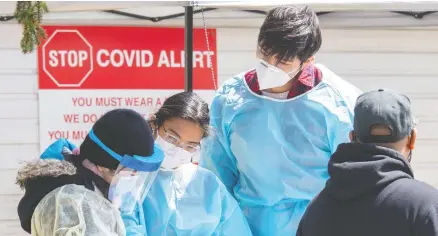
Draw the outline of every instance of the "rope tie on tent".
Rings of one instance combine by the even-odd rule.
[[[213,82],[214,90],[217,90],[217,86],[215,78],[213,65],[212,61],[212,57],[210,47],[209,39],[208,35],[208,31],[205,17],[204,12],[204,8],[201,6],[200,6],[198,1],[193,1],[192,4],[192,6],[200,8],[201,15],[203,23],[204,29],[205,38],[206,42],[207,49],[209,53],[208,54],[208,67],[210,68],[211,72],[211,77]]]

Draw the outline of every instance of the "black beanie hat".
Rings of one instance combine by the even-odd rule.
[[[153,154],[154,148],[154,139],[151,128],[147,121],[138,113],[129,109],[115,109],[104,114],[94,125],[92,129],[99,140],[114,152],[122,156],[127,155],[150,156]],[[87,159],[96,165],[108,168],[112,170],[116,170],[120,162],[114,158],[87,136],[80,147],[80,155]]]

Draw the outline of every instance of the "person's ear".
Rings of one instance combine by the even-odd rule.
[[[150,116],[149,114],[148,122],[153,130],[157,129],[156,128],[156,118],[155,114],[151,114]]]
[[[353,130],[351,132],[350,130],[349,137],[351,142],[355,142],[355,134]]]
[[[412,131],[410,136],[409,137],[408,147],[411,151],[412,150],[416,147],[415,146],[417,135],[417,130],[414,128]]]
[[[110,170],[108,169],[107,168],[96,165],[97,170],[101,173],[107,172]]]
[[[315,62],[315,58],[316,57],[312,56],[306,60],[303,64],[304,65],[309,64],[313,64]]]
[[[154,115],[153,113],[149,115],[148,120],[149,121],[155,121],[156,119],[155,113]]]
[[[114,176],[113,175],[115,174],[111,173],[112,171],[108,168],[103,167],[98,165],[96,165],[97,170],[100,172],[102,177],[107,183],[111,183]]]
[[[149,118],[148,122],[152,130],[152,132],[154,139],[156,139],[158,134],[158,129],[156,117],[153,113],[152,115],[149,116]]]

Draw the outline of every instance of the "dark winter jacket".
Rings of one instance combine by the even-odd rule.
[[[92,172],[82,166],[82,161],[79,156],[74,156],[71,158],[65,158],[71,161],[64,160],[48,159],[37,159],[26,164],[18,171],[17,179],[16,180],[18,185],[25,190],[25,193],[19,204],[17,209],[22,228],[27,232],[31,234],[31,220],[35,209],[39,202],[49,193],[59,187],[70,184],[74,184],[81,185],[90,190],[95,191],[95,186],[104,193],[106,192],[109,186],[104,180],[97,176]]]
[[[349,143],[340,145],[330,160],[328,168],[330,177],[321,193],[311,203],[301,221],[297,232],[297,236],[431,236],[438,235],[438,191],[429,185],[413,179],[413,174],[410,166],[402,155],[392,149],[366,144]]]

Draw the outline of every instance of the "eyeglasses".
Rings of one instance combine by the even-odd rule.
[[[162,138],[166,141],[187,151],[191,153],[196,153],[200,151],[200,145],[196,145],[183,142],[180,138],[177,137],[171,133],[168,132],[164,126],[163,127],[165,134],[166,135]]]

